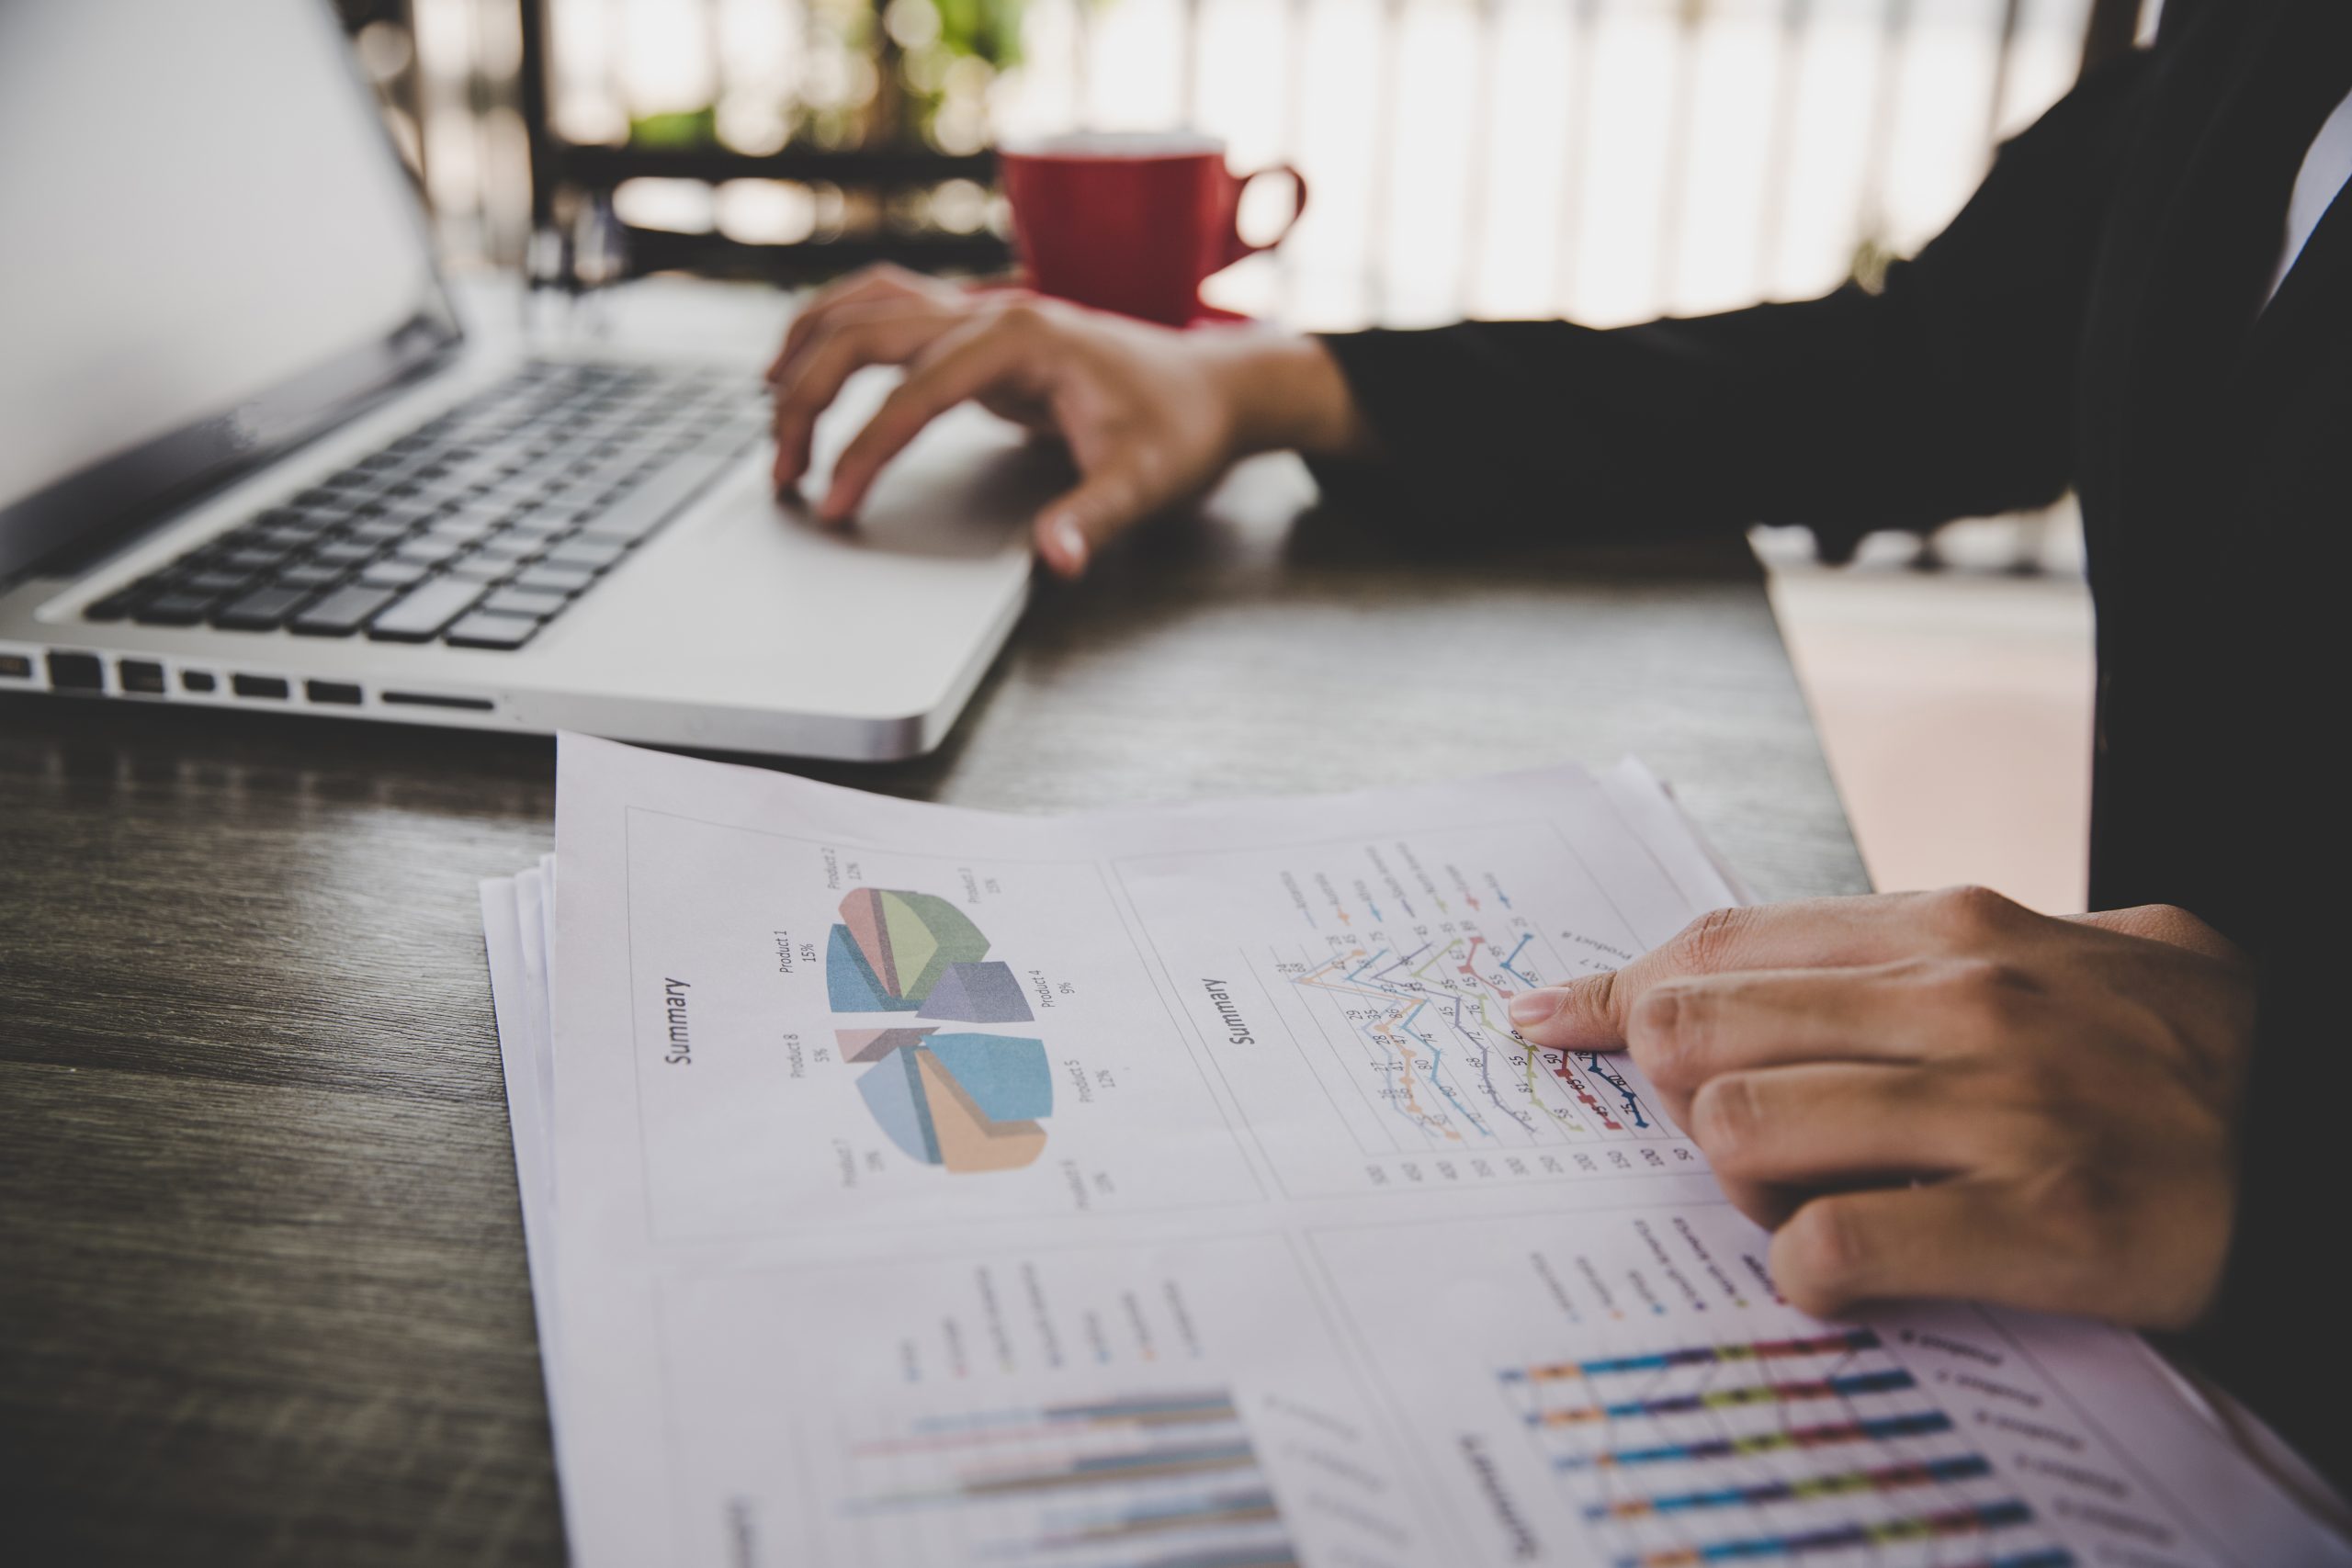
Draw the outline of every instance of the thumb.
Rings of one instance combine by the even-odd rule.
[[[1153,501],[1132,465],[1119,462],[1085,476],[1079,485],[1042,508],[1035,523],[1035,549],[1051,570],[1067,581],[1081,577],[1098,547],[1149,511]]]
[[[1532,1044],[1561,1049],[1615,1050],[1626,1043],[1626,1013],[1638,991],[1621,970],[1577,979],[1564,985],[1522,992],[1511,998],[1507,1010],[1512,1026]]]

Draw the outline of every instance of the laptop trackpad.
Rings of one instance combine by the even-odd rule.
[[[1029,574],[1029,525],[1038,509],[1072,482],[1067,458],[1057,447],[973,406],[944,415],[881,473],[856,524],[841,530],[821,527],[800,500],[777,501],[769,491],[770,453],[756,450],[533,644],[533,653],[562,660],[567,678],[634,693],[762,705],[776,702],[781,682],[797,705],[834,712],[925,712],[996,627]],[[820,435],[820,457],[830,457],[861,424],[830,417]],[[824,462],[806,489],[817,494],[831,468]]]
[[[965,558],[992,556],[1006,547],[1008,530],[1024,532],[1039,508],[1076,481],[1065,450],[969,403],[942,415],[880,471],[846,537],[868,548],[897,554]],[[820,425],[810,473],[779,504],[784,514],[815,527],[814,506],[830,483],[833,462],[896,379],[894,375],[856,379]]]

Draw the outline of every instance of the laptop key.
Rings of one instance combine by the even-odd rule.
[[[310,560],[339,567],[347,568],[364,563],[377,553],[378,546],[368,542],[353,539],[337,539],[316,547],[311,553]]]
[[[483,594],[482,585],[442,576],[413,587],[369,624],[366,634],[374,640],[420,642],[430,640]]]
[[[499,526],[497,520],[474,513],[462,511],[436,520],[432,524],[425,536],[428,539],[446,539],[467,543],[474,542],[496,531]]]
[[[587,587],[594,579],[594,573],[580,568],[556,566],[541,563],[527,568],[513,580],[514,586],[552,592],[569,595]]]
[[[444,634],[443,640],[455,647],[511,650],[527,641],[539,628],[540,621],[478,611],[462,617]]]
[[[441,505],[437,502],[419,501],[403,501],[388,503],[372,522],[406,530],[430,521],[440,514]]]
[[[438,565],[461,554],[466,547],[463,541],[430,535],[406,540],[397,547],[395,553],[398,558],[427,565]]]
[[[271,584],[251,591],[212,613],[211,625],[227,629],[259,631],[276,629],[311,595],[312,590]]]
[[[517,539],[500,536],[484,541],[469,559],[502,562],[508,570],[519,567],[524,560],[537,553],[541,548],[541,541],[530,538]]]
[[[262,547],[247,545],[227,550],[220,558],[220,564],[225,569],[249,572],[268,571],[285,558],[288,551],[281,547]]]
[[[194,626],[202,621],[218,598],[217,594],[174,591],[159,594],[138,608],[131,617],[141,625]]]
[[[301,560],[278,569],[272,576],[277,583],[314,592],[339,583],[349,574],[350,567],[312,560]]]
[[[289,624],[289,630],[304,636],[347,637],[358,631],[367,619],[398,597],[397,588],[354,585],[334,591],[297,615]]]
[[[510,558],[503,558],[475,554],[466,557],[445,569],[446,574],[453,578],[486,586],[502,581],[517,569],[518,563]]]
[[[541,619],[553,615],[564,607],[568,601],[566,596],[558,592],[518,587],[504,587],[492,593],[481,606],[482,610],[495,614],[537,619]]]
[[[395,518],[380,517],[362,520],[344,531],[342,538],[373,546],[380,546],[403,536],[411,530],[413,525]]]
[[[584,569],[593,571],[601,571],[621,558],[628,547],[621,542],[583,536],[571,538],[551,549],[543,558],[545,564]]]
[[[422,563],[391,558],[388,558],[370,562],[358,575],[358,582],[374,587],[405,587],[422,581],[431,574],[431,568]]]

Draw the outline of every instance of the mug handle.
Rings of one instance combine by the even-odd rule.
[[[1225,265],[1229,265],[1250,255],[1274,249],[1285,239],[1307,207],[1308,187],[1303,175],[1294,164],[1285,163],[1261,168],[1238,178],[1235,185],[1235,228],[1227,239]],[[1272,239],[1262,243],[1250,243],[1240,235],[1238,225],[1240,198],[1247,186],[1257,178],[1272,174],[1287,175],[1295,184],[1295,199],[1293,212],[1279,232]]]

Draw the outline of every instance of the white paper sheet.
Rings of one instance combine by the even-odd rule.
[[[560,812],[549,1025],[523,1006],[550,866],[483,900],[509,1078],[534,1086],[514,1122],[523,1184],[573,1551],[584,1564],[1674,1562],[1786,1547],[1880,1564],[2256,1563],[2352,1560],[2212,1433],[2129,1336],[2091,1325],[1949,1306],[1822,1326],[1777,1303],[1763,1272],[1765,1235],[1727,1207],[1627,1060],[1528,1052],[1499,1021],[1510,990],[1616,964],[1736,892],[1656,781],[1634,764],[1595,779],[1573,770],[1330,799],[1023,819],[933,807],[566,737]]]

